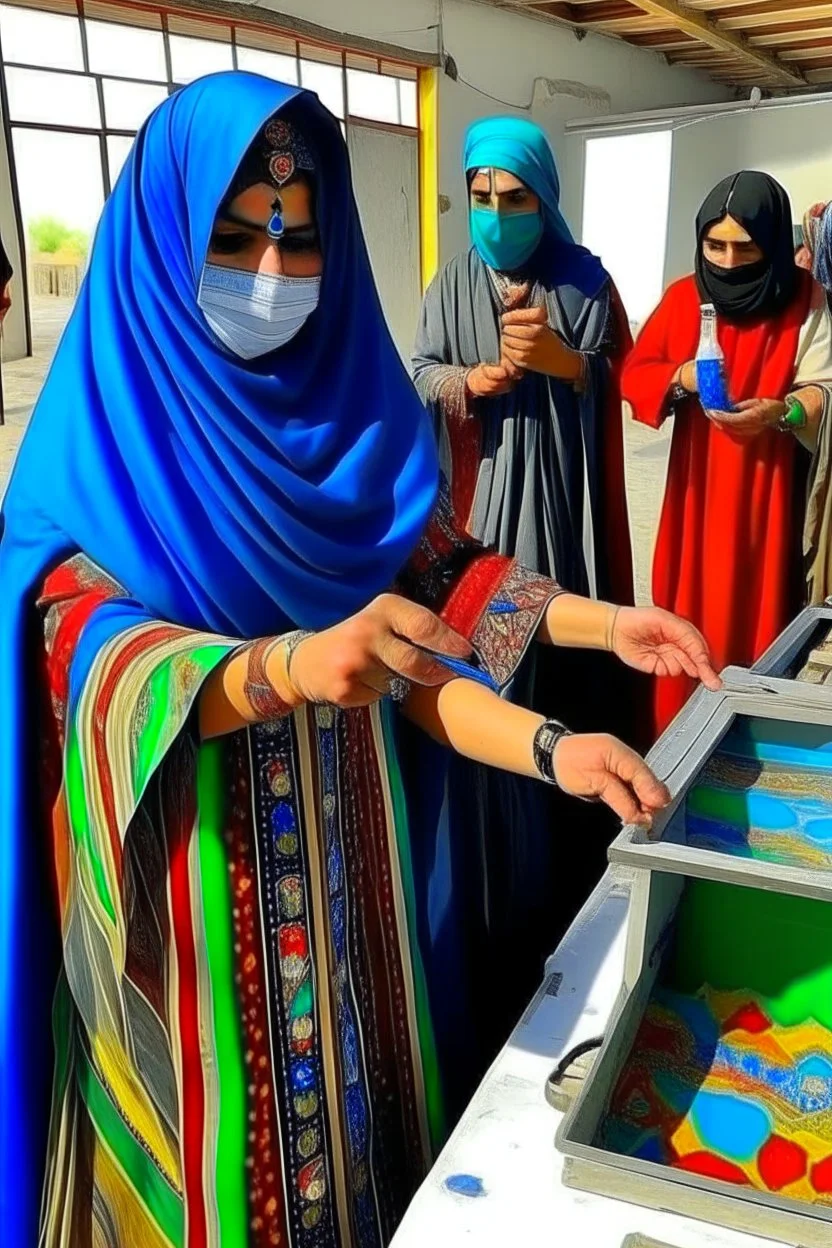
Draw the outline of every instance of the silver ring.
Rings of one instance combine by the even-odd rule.
[[[389,695],[392,701],[398,704],[403,703],[407,698],[411,690],[411,683],[406,679],[397,675],[391,679],[389,687]]]

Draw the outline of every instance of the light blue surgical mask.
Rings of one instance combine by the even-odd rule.
[[[471,233],[474,246],[485,263],[497,271],[510,272],[519,268],[531,258],[541,241],[544,229],[541,211],[514,213],[503,213],[473,205],[471,211]]]
[[[223,344],[243,359],[250,360],[273,351],[289,342],[300,330],[319,303],[321,277],[302,277],[257,273],[205,263],[198,298],[198,304],[211,328]]]

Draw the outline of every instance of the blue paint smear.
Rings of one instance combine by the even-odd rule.
[[[761,830],[772,831],[782,830],[787,831],[793,829],[797,826],[797,818],[795,812],[784,802],[780,799],[761,793],[749,792],[746,798],[746,806],[749,823]]]
[[[475,1176],[466,1174],[458,1174],[449,1177],[444,1184],[447,1190],[454,1194],[474,1198],[485,1196],[486,1192],[481,1179]]]
[[[815,819],[808,822],[805,827],[806,836],[811,840],[822,844],[832,842],[832,819],[827,817],[820,819]]]
[[[706,1148],[741,1162],[752,1160],[771,1133],[772,1124],[768,1113],[758,1106],[732,1094],[720,1094],[700,1091],[695,1098],[692,1108],[693,1123]]]

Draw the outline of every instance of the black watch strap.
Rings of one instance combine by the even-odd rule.
[[[538,729],[535,735],[533,747],[534,763],[541,778],[548,784],[557,785],[557,781],[554,769],[554,754],[557,744],[563,737],[573,735],[567,727],[558,721],[554,720],[546,720]]]

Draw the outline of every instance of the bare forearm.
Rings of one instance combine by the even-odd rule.
[[[553,598],[545,613],[538,630],[537,639],[545,644],[570,648],[593,649],[608,651],[612,649],[613,633],[618,608],[607,603],[599,602],[572,594],[563,593]]]
[[[458,679],[438,688],[415,688],[404,706],[404,713],[436,741],[475,761],[517,774],[536,777],[538,773],[534,763],[534,737],[544,717],[503,700],[496,694],[473,681]]]

